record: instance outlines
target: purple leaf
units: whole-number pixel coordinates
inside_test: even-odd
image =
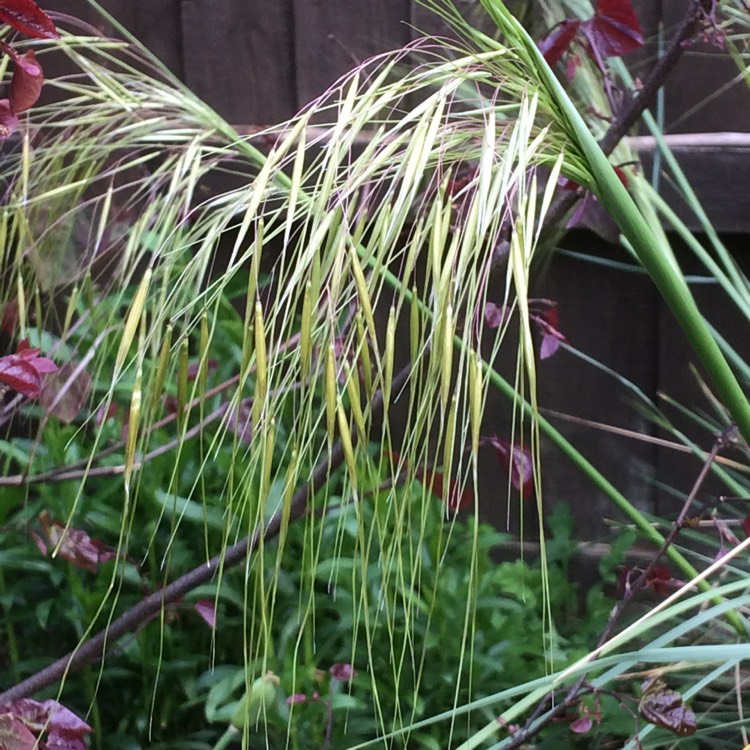
[[[581,24],[580,30],[587,38],[592,48],[600,59],[621,56],[643,46],[643,34],[630,0],[598,0],[594,16]]]
[[[571,731],[578,734],[584,734],[589,732],[593,725],[592,719],[588,716],[582,716],[572,722],[570,726]]]
[[[550,334],[544,334],[540,347],[539,356],[542,360],[546,359],[554,355],[554,354],[560,346],[561,340],[558,336]]]
[[[306,702],[308,699],[306,694],[302,693],[296,693],[286,698],[287,705],[294,705]]]
[[[70,424],[87,403],[92,389],[92,380],[90,375],[83,369],[78,370],[78,364],[74,362],[66,362],[55,372],[49,374],[43,381],[39,397],[39,403],[48,415],[55,417],[64,424]]]
[[[487,302],[484,309],[485,320],[488,326],[493,329],[497,328],[509,319],[510,313],[506,307],[500,307],[492,302]]]
[[[668,688],[661,680],[652,679],[645,682],[643,686],[643,693],[639,705],[639,713],[646,721],[669,730],[679,736],[691,736],[697,731],[697,724],[695,715],[690,708],[684,705],[682,697],[679,693]]]
[[[580,26],[580,21],[576,19],[565,19],[551,30],[538,44],[538,46],[546,61],[550,66],[554,66],[561,58],[564,53],[568,50]]]
[[[330,675],[335,679],[345,682],[349,682],[356,676],[356,672],[351,664],[347,663],[335,663],[329,669]]]
[[[193,607],[196,612],[206,623],[213,631],[216,627],[216,612],[214,600],[208,599],[201,599],[194,604]]]
[[[529,449],[519,444],[513,444],[496,436],[482,439],[482,444],[491,445],[495,450],[506,473],[510,478],[512,486],[521,493],[522,499],[530,499],[534,493],[533,463],[531,453]]]
[[[0,99],[0,141],[6,140],[12,136],[18,126],[18,117],[10,107],[10,102],[6,99]]]
[[[26,726],[20,721],[14,718],[13,714],[7,712],[8,707],[0,707],[0,748],[14,750],[34,750],[37,746],[36,738]]]
[[[85,734],[92,731],[91,727],[72,712],[53,699],[49,699],[41,702],[31,699],[20,699],[0,707],[0,713],[8,713],[20,721],[29,729],[34,732],[48,731],[50,739],[53,735],[69,738],[80,738]]]
[[[116,557],[116,552],[102,542],[93,539],[84,531],[67,526],[57,521],[52,521],[49,512],[45,511],[40,514],[39,518],[46,541],[50,548],[58,550],[61,558],[84,570],[96,573],[99,565]],[[40,537],[37,546],[46,553],[46,545]]]

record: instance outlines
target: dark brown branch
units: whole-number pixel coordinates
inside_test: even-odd
[[[700,30],[705,13],[701,3],[694,0],[692,7],[683,19],[673,35],[668,46],[649,73],[638,93],[621,114],[617,117],[600,142],[600,148],[608,156],[635,124],[650,105],[683,54],[687,42],[693,38]]]
[[[279,534],[282,523],[282,513],[277,511],[263,528],[257,528],[252,534],[205,563],[198,566],[157,592],[153,593],[125,612],[108,626],[76,649],[52,664],[0,694],[0,705],[28,696],[58,682],[67,675],[103,658],[116,641],[162,611],[164,607],[177,601],[196,588],[211,581],[220,570],[225,570],[238,564],[257,550],[261,541],[271,540]],[[290,506],[289,521],[294,521],[306,514],[310,498],[326,484],[332,472],[343,464],[345,456],[340,440],[333,447],[329,455],[317,464],[307,482],[295,492]],[[401,370],[393,380],[391,392],[395,398],[410,376],[411,364]],[[372,399],[371,414],[379,413],[383,407],[382,390]]]
[[[637,95],[631,99],[615,119],[601,140],[599,144],[605,155],[609,156],[624,137],[636,123],[650,105],[683,54],[687,42],[699,32],[706,11],[702,0],[693,0],[691,7],[676,30],[667,48],[649,73]],[[581,197],[577,193],[571,191],[554,203],[545,218],[546,233],[559,231],[565,218]]]

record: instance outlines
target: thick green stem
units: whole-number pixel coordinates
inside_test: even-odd
[[[559,109],[560,118],[566,124],[572,140],[580,149],[587,161],[594,180],[593,189],[608,212],[632,246],[639,260],[651,277],[685,333],[691,346],[703,365],[719,396],[730,413],[745,440],[750,442],[750,404],[697,306],[674,259],[659,251],[658,244],[641,213],[562,85],[546,62],[541,52],[525,30],[499,0],[482,0],[482,4],[502,31],[519,43],[519,55],[524,56],[538,77],[538,83],[548,89]]]

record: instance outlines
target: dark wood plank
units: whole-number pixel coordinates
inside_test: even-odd
[[[174,72],[179,76],[183,75],[182,59],[181,0],[102,0],[102,6],[108,12]],[[112,24],[103,19],[85,0],[67,0],[57,4],[56,9],[96,27],[105,35],[119,37]]]
[[[750,134],[738,133],[698,133],[667,136],[667,141],[706,213],[717,231],[728,233],[750,233],[750,198],[748,194],[746,176],[750,171]],[[693,230],[700,230],[701,226],[694,214],[666,178],[661,180],[661,193],[684,222]],[[631,138],[631,144],[639,151],[647,174],[651,173],[655,143],[651,137]]]
[[[665,120],[667,131],[675,133],[737,131],[750,132],[750,96],[746,85],[738,74],[737,66],[719,45],[702,43],[688,47],[665,88]],[[672,0],[664,3],[664,18],[666,31],[677,23],[691,4],[688,0]],[[720,89],[733,81],[729,89],[719,94]]]
[[[270,3],[262,0],[182,0],[182,19],[185,81],[198,95],[214,107],[226,118],[235,123],[269,124],[288,118],[297,110],[297,101],[293,55],[292,0],[276,0]]]
[[[299,104],[303,105],[320,94],[337,79],[367,57],[380,52],[401,47],[409,41],[411,34],[408,24],[410,17],[410,0],[405,0],[294,0],[295,42]]]
[[[691,364],[697,366],[702,378],[706,377],[684,335],[671,312],[662,303],[659,318],[659,389],[685,407],[715,416],[713,409],[689,368]],[[750,360],[750,338],[747,334],[747,321],[716,284],[697,284],[690,287],[700,310],[721,335],[729,342],[746,362]],[[661,481],[687,496],[702,467],[702,460],[692,455],[688,455],[661,448],[658,452],[658,473]],[[700,428],[673,408],[665,406],[665,411],[681,430],[706,451],[712,449],[714,433]],[[746,236],[724,237],[732,255],[740,264],[745,274],[750,273],[750,266],[748,262]],[[666,517],[675,518],[680,502],[662,489],[658,497],[658,511]],[[705,271],[679,243],[677,248],[678,258],[685,272],[705,275]],[[722,490],[717,480],[710,478],[702,488],[698,498],[699,502],[713,502]],[[747,514],[747,504],[738,506],[743,514]],[[669,433],[663,433],[663,437],[670,438]]]
[[[446,23],[432,11],[424,7],[417,0],[413,0],[411,13],[412,37],[419,38],[426,35],[435,36],[447,36],[452,37],[451,31]],[[487,30],[491,21],[481,7],[473,0],[454,0],[456,6],[464,18],[474,25]]]
[[[655,321],[656,293],[647,277],[558,255],[553,259],[541,289],[535,293],[558,302],[560,328],[572,346],[630,380],[649,395],[655,395],[656,377],[657,326]],[[632,393],[614,378],[564,351],[560,351],[539,365],[539,397],[541,406],[577,417],[645,434],[653,433],[654,429],[632,405]],[[652,468],[656,450],[649,444],[552,417],[553,423],[631,502],[642,510],[653,511],[656,503]],[[571,462],[550,445],[546,445],[543,455],[543,468],[545,503],[567,502],[576,518],[576,532],[584,539],[596,539],[603,531],[602,518],[622,518],[603,493],[596,489]],[[612,249],[590,234],[581,232],[570,236],[561,243],[567,248],[612,255]]]

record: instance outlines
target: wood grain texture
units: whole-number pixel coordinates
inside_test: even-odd
[[[124,26],[177,75],[181,77],[183,73],[182,60],[181,0],[151,0],[147,2],[135,0],[101,0],[102,7]],[[107,22],[84,0],[66,0],[57,4],[56,9],[92,25],[105,35],[120,37],[113,25]]]
[[[413,0],[103,0],[105,7],[189,84],[193,90],[233,123],[262,124],[284,120],[368,55],[405,45],[417,35],[413,27],[432,34],[446,34],[446,26]],[[552,264],[545,285],[537,293],[559,301],[560,329],[577,348],[632,380],[653,399],[661,388],[691,406],[706,406],[687,368],[693,358],[670,313],[663,308],[649,279],[557,256]],[[655,478],[686,491],[700,467],[697,460],[580,425],[554,422],[639,508],[671,514],[677,503],[655,487]],[[750,110],[746,88],[738,85],[714,99],[719,88],[736,74],[736,67],[715,46],[691,46],[666,87],[666,125],[677,132],[734,130],[750,133]],[[628,402],[628,393],[616,380],[562,352],[540,364],[540,398],[542,405],[588,419],[650,434],[654,429]],[[750,147],[737,142],[701,146],[695,143],[675,144],[677,156],[719,232],[750,232],[750,201],[744,181],[750,167]],[[576,533],[587,539],[601,534],[601,519],[614,514],[610,505],[567,460],[548,445],[544,449],[545,502],[568,501],[576,514]],[[648,46],[626,59],[634,73],[643,79],[658,54],[658,24],[663,15],[665,38],[687,9],[689,0],[634,0]],[[482,514],[504,528],[509,511],[518,530],[519,509],[499,504],[498,498],[506,483],[494,456],[486,450],[480,457]],[[695,289],[703,310],[750,357],[745,326],[736,324],[736,315],[711,286]],[[483,430],[506,437],[511,417],[508,403],[496,395],[491,398]],[[56,9],[95,23],[106,34],[113,30],[97,20],[85,0],[59,0]],[[579,234],[565,241],[566,247],[612,253],[589,234]],[[665,195],[692,227],[697,227],[679,198],[663,180]],[[478,13],[478,0],[456,0],[470,19]],[[748,255],[743,242],[736,243],[735,256]],[[54,61],[44,62],[48,75],[55,75]],[[709,449],[710,436],[697,435]]]
[[[413,0],[411,11],[412,38],[417,38],[424,35],[441,36],[454,36],[446,23],[433,12],[422,5],[417,0]],[[488,29],[491,22],[487,15],[475,0],[455,0],[455,5],[466,20],[482,29]]]
[[[410,0],[294,0],[296,66],[299,104],[303,105],[320,94],[338,78],[366,58],[380,52],[401,47],[411,39],[409,24],[411,7]]]
[[[294,57],[293,21],[291,0],[220,0],[182,0],[182,26],[185,82],[201,97],[232,122],[262,124],[273,123],[290,117],[297,109]]]

